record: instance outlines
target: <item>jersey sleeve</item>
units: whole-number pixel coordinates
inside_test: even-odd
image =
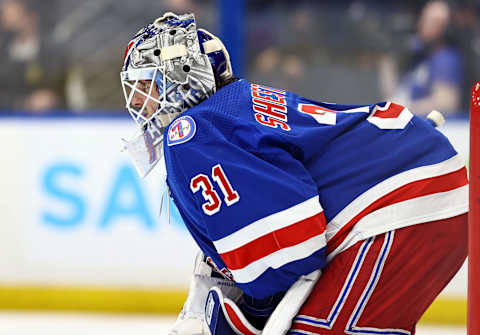
[[[252,153],[243,147],[232,143],[215,130],[198,122],[195,138],[187,142],[167,148],[166,157],[169,167],[168,173],[175,176],[175,182],[169,182],[176,203],[182,210],[186,223],[196,227],[190,231],[203,231],[214,247],[216,252],[231,273],[235,282],[248,296],[259,299],[287,290],[300,276],[325,266],[326,224],[316,185],[303,165],[287,150],[280,145],[266,144],[261,152]]]

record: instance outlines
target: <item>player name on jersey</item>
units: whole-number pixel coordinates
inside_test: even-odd
[[[288,119],[287,114],[286,92],[285,91],[255,84],[251,84],[252,108],[255,113],[254,116],[257,122],[265,126],[273,128],[280,128],[286,131],[290,131],[290,127],[287,123]]]

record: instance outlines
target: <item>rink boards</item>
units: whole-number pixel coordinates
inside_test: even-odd
[[[170,207],[171,219],[168,223],[166,206],[160,211],[160,205],[164,189],[161,169],[157,169],[145,180],[140,180],[126,153],[121,152],[121,138],[132,134],[132,121],[125,118],[104,117],[86,118],[0,118],[0,140],[2,144],[1,204],[0,265],[0,309],[57,309],[173,313],[177,312],[185,299],[196,247],[179,219],[175,208]],[[465,321],[466,271],[463,269],[425,316],[425,320],[461,323]],[[449,120],[442,130],[452,141],[457,149],[467,160],[468,136],[468,123],[464,120]]]

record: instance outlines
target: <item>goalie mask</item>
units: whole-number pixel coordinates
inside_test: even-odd
[[[125,148],[131,155],[141,177],[146,176],[163,155],[163,132],[170,122],[187,109],[196,105],[213,94],[217,87],[232,77],[232,71],[228,53],[221,41],[216,37],[205,30],[197,29],[194,14],[177,15],[172,13],[167,13],[140,30],[128,44],[125,53],[123,67],[121,73],[121,81],[127,109],[139,128],[139,132],[131,141],[124,140]]]

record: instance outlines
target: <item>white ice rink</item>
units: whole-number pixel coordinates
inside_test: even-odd
[[[95,335],[166,335],[170,327],[174,321],[174,317],[147,316],[131,315],[109,315],[87,314],[23,312],[0,312],[0,335]],[[418,326],[416,335],[466,335],[466,328],[445,327],[439,328],[428,326]]]

